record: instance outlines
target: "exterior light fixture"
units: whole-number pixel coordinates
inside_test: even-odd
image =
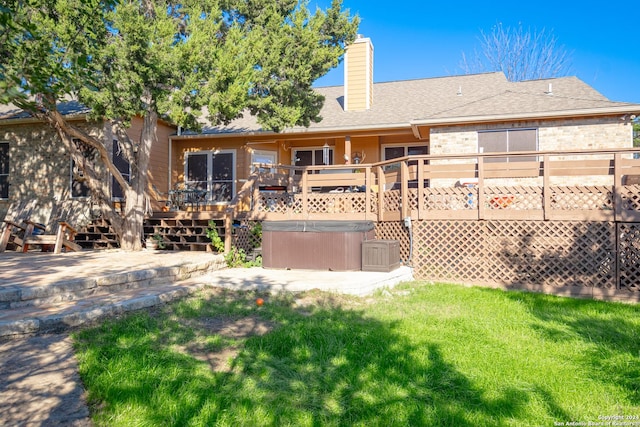
[[[329,151],[330,147],[328,143],[326,141],[325,144],[323,146],[323,164],[328,166],[330,157],[329,155]]]

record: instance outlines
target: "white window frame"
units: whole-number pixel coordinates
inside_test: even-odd
[[[0,177],[6,177],[7,189],[7,197],[2,197],[2,194],[0,194],[0,200],[8,200],[10,191],[9,190],[10,165],[10,143],[11,142],[2,140],[1,142],[0,140],[0,145],[2,145],[6,144],[7,148],[7,171],[6,173],[2,173],[1,169],[0,172]]]
[[[318,150],[322,151],[324,148],[324,146],[307,146],[303,147],[291,147],[291,164],[295,166],[298,151],[314,151]],[[335,164],[335,153],[334,146],[329,147],[330,156],[334,161],[330,164]],[[324,166],[324,164],[315,164],[315,152],[312,156],[312,166]]]
[[[265,158],[269,158],[273,166],[277,165],[277,161],[278,155],[277,151],[273,150],[252,150],[251,155],[251,169],[253,173],[254,163],[268,163],[258,160],[259,157]]]
[[[214,183],[213,178],[213,157],[218,154],[232,154],[232,164],[231,166],[232,176],[230,180],[231,184],[231,197],[233,198],[236,193],[236,180],[237,158],[237,150],[233,149],[224,149],[222,150],[205,150],[189,152],[185,152],[184,165],[184,170],[185,184],[189,186],[191,181],[187,181],[188,175],[188,157],[194,155],[207,155],[207,197],[206,204],[221,205],[229,204],[232,200],[224,201],[215,201],[211,200],[213,193],[213,187]]]

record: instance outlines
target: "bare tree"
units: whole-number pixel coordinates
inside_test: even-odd
[[[557,40],[552,31],[526,29],[520,24],[516,27],[504,27],[501,23],[497,23],[489,34],[482,31],[478,39],[480,43],[480,49],[475,51],[470,59],[463,51],[460,68],[467,74],[496,71],[503,71],[509,81],[517,81],[557,77],[566,75],[571,72],[571,55]]]

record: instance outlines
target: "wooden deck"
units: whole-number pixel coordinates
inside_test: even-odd
[[[393,221],[405,218],[438,220],[451,219],[475,220],[496,219],[615,221],[640,221],[640,160],[634,158],[632,148],[614,151],[541,152],[501,153],[510,162],[503,162],[498,154],[481,154],[449,156],[413,156],[376,164],[360,165],[355,169],[340,166],[306,167],[278,166],[276,171],[254,175],[244,186],[228,211],[233,214],[241,213],[234,203],[252,207],[245,215],[255,220],[326,219]]]

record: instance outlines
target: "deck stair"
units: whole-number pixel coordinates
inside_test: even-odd
[[[119,247],[117,236],[110,224],[106,219],[100,218],[94,220],[79,231],[75,238],[75,242],[85,249],[114,249]]]
[[[79,277],[69,277],[57,276],[51,280],[44,280],[48,276],[38,274],[41,270],[34,268],[32,272],[26,273],[26,279],[17,278],[14,283],[3,281],[0,285],[0,337],[5,337],[63,330],[96,321],[105,317],[117,315],[130,311],[162,304],[193,292],[204,286],[206,275],[226,267],[223,255],[213,254],[205,256],[195,258],[170,256],[174,259],[168,266],[167,262],[136,268],[132,267],[96,266],[95,275],[84,274]],[[87,252],[82,252],[80,256],[93,256]],[[47,262],[40,258],[33,262]],[[96,258],[96,264],[101,262],[102,258]],[[153,256],[148,253],[139,256]],[[30,257],[39,257],[30,253]],[[47,260],[56,261],[47,256]],[[8,259],[1,262],[12,262]]]
[[[209,226],[209,221],[214,221],[220,236],[224,238],[224,220],[208,218],[195,215],[183,215],[181,216],[167,216],[146,218],[144,224],[144,238],[155,236],[163,242],[162,249],[171,250],[204,251],[211,252],[215,251],[207,234]],[[108,221],[100,218],[93,221],[80,230],[74,241],[85,249],[114,249],[119,247],[117,236],[115,232]]]
[[[163,243],[164,249],[169,250],[203,251],[212,252],[214,251],[211,240],[207,235],[210,221],[214,221],[219,235],[224,237],[224,221],[220,219],[201,218],[197,216],[185,216],[179,217],[153,217],[145,220],[144,229],[145,238],[152,236],[156,236]]]

